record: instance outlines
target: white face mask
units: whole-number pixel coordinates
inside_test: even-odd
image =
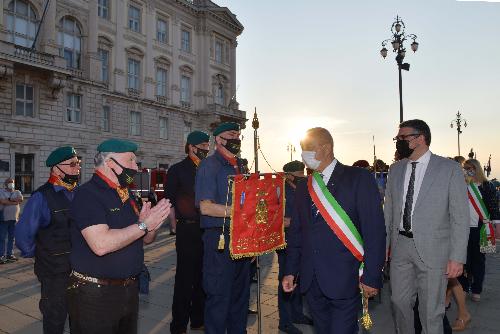
[[[14,190],[15,188],[15,184],[13,183],[8,183],[7,185],[8,189]]]
[[[313,170],[317,170],[317,169],[320,165],[321,161],[315,159],[316,152],[314,151],[302,151],[301,156],[303,161],[306,165],[309,168]]]

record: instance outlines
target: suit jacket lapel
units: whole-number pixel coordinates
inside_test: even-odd
[[[401,216],[402,212],[402,207],[405,200],[403,197],[404,197],[405,185],[405,177],[407,166],[407,160],[406,163],[402,164],[398,171],[396,171],[395,176],[394,176],[396,180],[395,185],[396,185],[395,189],[401,193],[397,195],[399,196],[394,196],[396,199],[395,205],[398,210],[399,214],[398,217]],[[399,227],[399,222],[398,225]]]
[[[337,186],[342,175],[344,171],[344,165],[342,164],[337,160],[337,163],[333,171],[327,184],[328,189],[334,197],[337,191]]]
[[[422,202],[430,188],[436,177],[435,169],[438,162],[434,155],[435,154],[432,154],[429,161],[426,171],[423,178],[419,193],[418,194],[417,200],[414,209],[415,211]]]

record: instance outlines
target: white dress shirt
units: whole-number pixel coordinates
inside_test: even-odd
[[[337,163],[337,160],[335,159],[320,173],[324,176],[322,177],[325,184],[325,185],[328,184],[329,181],[335,167]]]
[[[477,212],[469,199],[470,217],[470,227],[478,227],[479,218],[479,214]],[[475,183],[477,187],[478,185],[478,188],[480,184],[479,183]]]
[[[402,209],[400,225],[400,230],[404,232],[403,221],[404,209],[405,205],[408,187],[412,171],[412,162],[419,162],[416,164],[415,173],[414,190],[411,216],[413,216],[414,209],[417,202],[418,197],[419,193],[424,177],[427,168],[432,154],[430,150],[429,150],[420,157],[420,158],[415,161],[408,159],[404,181],[404,189],[402,205]]]

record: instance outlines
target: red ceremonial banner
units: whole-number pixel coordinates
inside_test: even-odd
[[[232,259],[257,256],[286,247],[284,232],[285,181],[283,173],[271,174],[273,173],[260,174],[254,173],[249,176],[241,175],[235,175],[232,187],[232,202],[230,243],[229,248]]]

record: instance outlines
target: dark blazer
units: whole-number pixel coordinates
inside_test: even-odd
[[[359,293],[359,262],[343,244],[330,228],[321,216],[314,218],[311,207],[312,201],[307,188],[307,182],[303,181],[298,184],[295,196],[295,204],[288,236],[286,275],[295,275],[300,274],[300,286],[303,293],[307,291],[314,276],[325,296],[334,299],[352,298]],[[384,218],[378,189],[373,175],[368,171],[361,168],[345,166],[337,162],[327,186],[331,193],[346,212],[360,233],[364,241],[365,263],[364,275],[360,281],[371,287],[378,288],[382,287],[382,270],[385,259],[385,240],[386,236]]]
[[[488,181],[484,181],[479,187],[479,189],[486,207],[490,215],[490,220],[500,220],[500,215],[498,201],[497,193],[496,189],[492,183]]]

